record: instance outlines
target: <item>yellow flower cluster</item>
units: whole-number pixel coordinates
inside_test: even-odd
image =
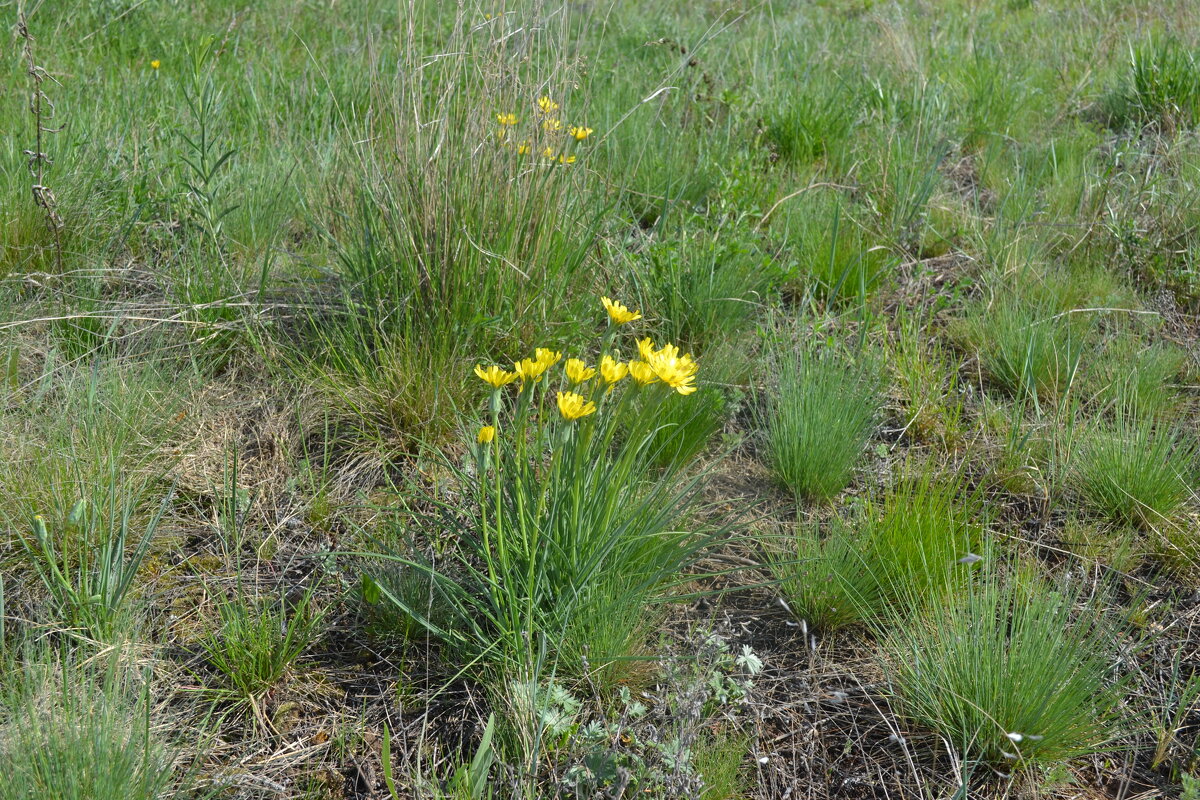
[[[681,395],[689,395],[697,390],[695,383],[698,367],[691,354],[681,354],[677,346],[669,343],[657,348],[652,339],[647,336],[637,342],[639,357],[626,362],[605,354],[594,368],[578,357],[566,359],[563,369],[567,382],[578,387],[599,375],[609,391],[627,376],[642,386],[661,382]],[[562,352],[547,348],[536,348],[533,358],[526,358],[515,362],[511,371],[495,366],[475,365],[475,374],[498,392],[502,387],[519,380],[522,387],[539,382],[549,369],[563,359]],[[557,408],[566,421],[576,421],[597,412],[597,404],[584,395],[574,391],[559,391],[557,395]],[[641,318],[641,313],[603,296],[601,301],[611,321],[619,326]],[[478,431],[477,441],[482,444],[492,442],[497,434],[495,426],[485,426]]]
[[[668,343],[661,348],[656,349],[652,340],[648,336],[637,343],[641,360],[630,362],[630,373],[639,383],[646,384],[662,381],[682,395],[692,394],[698,388],[693,384],[699,367],[689,353],[681,355],[677,346]]]
[[[536,112],[540,119],[540,126],[547,134],[558,135],[564,132],[577,143],[584,141],[595,131],[591,127],[576,125],[565,125],[561,119],[553,114],[559,110],[559,104],[547,96],[541,96],[536,103]],[[512,146],[508,131],[520,122],[516,112],[497,112],[495,115],[500,127],[496,132],[499,140],[506,146]],[[576,162],[577,157],[548,144],[541,151],[541,156],[549,161],[561,164],[570,164]],[[525,138],[515,145],[518,155],[526,155],[532,151],[531,139]]]

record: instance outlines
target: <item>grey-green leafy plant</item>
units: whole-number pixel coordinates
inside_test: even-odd
[[[188,206],[197,224],[217,253],[222,251],[222,221],[237,207],[225,205],[220,195],[223,186],[222,175],[236,151],[224,148],[219,141],[222,137],[220,116],[224,108],[224,93],[216,83],[213,66],[219,47],[214,36],[206,36],[190,53],[191,70],[184,85],[183,97],[194,129],[189,133],[179,131],[189,153],[181,158],[190,171],[190,176],[184,180]]]

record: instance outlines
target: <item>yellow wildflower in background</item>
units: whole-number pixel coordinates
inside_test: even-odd
[[[516,380],[520,375],[516,372],[509,372],[497,366],[493,365],[485,369],[480,365],[476,365],[474,372],[477,376],[497,389]]]
[[[608,384],[614,384],[626,377],[629,373],[629,367],[624,362],[618,361],[611,356],[605,355],[601,360],[599,369],[603,379]]]
[[[553,148],[547,145],[542,152],[543,157],[550,159],[553,159],[555,155],[555,152]]]
[[[490,443],[494,440],[496,433],[496,428],[493,426],[484,426],[479,429],[477,436],[477,442],[480,444],[486,444]]]
[[[536,348],[535,353],[535,359],[539,362],[545,364],[545,368],[552,366],[562,359],[562,353],[558,351],[554,351],[547,348]]]
[[[576,156],[572,155],[560,154],[557,159],[558,163],[563,164],[568,164],[576,162]]]
[[[642,360],[648,362],[655,351],[653,342],[650,337],[646,337],[636,343]]]
[[[563,124],[560,119],[554,118],[546,119],[543,123],[543,128],[548,132],[556,132],[562,130]]]
[[[687,395],[695,392],[697,388],[694,383],[698,367],[690,354],[680,355],[677,345],[668,344],[659,350],[652,353],[647,361],[656,376],[665,383],[673,388],[681,395]]]
[[[583,360],[575,358],[571,358],[566,361],[564,370],[570,382],[578,384],[589,380],[597,374],[596,368],[588,368]]]
[[[538,99],[537,104],[542,113],[548,114],[559,109],[559,105],[547,96],[543,96]]]
[[[150,61],[150,65],[153,70],[157,70],[161,67],[161,62],[157,59]]]
[[[557,392],[557,403],[561,414],[567,421],[573,421],[596,412],[596,406],[594,402],[586,401],[584,397],[574,392]]]
[[[587,138],[590,134],[594,132],[591,128],[579,126],[572,126],[568,128],[568,133],[577,141],[582,141]]]
[[[526,141],[519,144],[517,148],[517,153],[520,155],[525,155],[529,153],[531,149],[529,141]]]
[[[497,120],[501,125],[508,126],[517,125],[518,119],[515,113],[497,113],[496,116]]]
[[[646,385],[656,382],[658,378],[654,371],[646,361],[634,360],[629,362],[628,367],[628,371],[632,378],[642,385]]]
[[[603,305],[612,321],[619,325],[634,321],[641,318],[641,313],[632,311],[624,305],[618,302],[614,302],[605,296],[600,298]]]

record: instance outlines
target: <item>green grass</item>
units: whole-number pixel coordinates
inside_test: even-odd
[[[1191,764],[1170,733],[1188,677],[1163,655],[1182,651],[1196,575],[1196,312],[1200,307],[1200,26],[1196,4],[1175,1],[835,0],[817,3],[260,1],[9,3],[13,47],[1,73],[0,289],[0,662],[41,641],[27,675],[5,668],[0,756],[66,781],[101,775],[96,795],[197,794],[179,763],[194,757],[205,792],[329,797],[382,791],[379,741],[391,743],[393,795],[531,796],[633,793],[690,796],[853,795],[863,774],[886,796],[1044,796],[1148,784],[1170,795]],[[474,365],[510,366],[541,348],[637,361],[649,335],[659,383],[570,381],[559,363],[535,385],[491,394]],[[721,669],[700,668],[683,632],[709,625],[723,637]],[[794,749],[770,738],[815,701],[831,714]],[[1004,784],[1009,744],[1048,767]],[[1127,658],[1126,634],[1096,620],[1132,615],[1147,646]],[[597,302],[616,297],[643,315],[614,330]],[[557,391],[579,391],[598,411],[564,420]],[[114,690],[94,671],[111,649],[129,664]],[[894,695],[858,659],[883,645]],[[1079,720],[1108,716],[1109,689],[1130,712],[1100,733]],[[1135,691],[1101,668],[1093,653],[1141,674]],[[791,632],[801,619],[810,636],[774,636],[758,655],[760,621]],[[871,731],[905,735],[905,769]],[[999,718],[1045,738],[996,739]],[[835,692],[860,686],[840,717]],[[762,616],[778,597],[794,618]],[[1055,657],[1062,692],[1047,694]]]
[[[21,665],[5,663],[0,701],[0,769],[6,780],[0,783],[0,799],[19,800],[54,797],[66,800],[160,800],[191,789],[188,771],[175,768],[182,754],[164,730],[166,719],[150,696],[149,675],[133,672],[112,654],[92,664],[55,654],[46,647],[30,646]]]
[[[1088,332],[1088,316],[1051,311],[1015,293],[977,304],[960,323],[960,337],[974,350],[983,371],[995,386],[1014,396],[1055,400],[1068,391],[1075,381]]]
[[[1114,522],[1141,528],[1156,528],[1170,523],[1192,495],[1196,465],[1196,444],[1188,433],[1153,421],[1134,417],[1123,411],[1110,423],[1101,422],[1084,434],[1073,480],[1074,487],[1086,507]]]
[[[253,598],[239,592],[220,601],[217,606],[218,616],[211,631],[200,640],[200,651],[218,679],[216,691],[218,697],[227,695],[239,701],[257,702],[263,694],[276,688],[294,669],[297,661],[312,645],[322,630],[323,614],[313,606],[311,589],[292,604],[284,597]]]
[[[878,401],[869,368],[854,364],[834,353],[806,352],[795,356],[779,356],[773,370],[777,383],[767,400],[763,423],[765,449],[776,479],[800,499],[825,500],[845,489],[875,427],[879,412]]]
[[[1060,589],[1041,580],[1018,576],[1006,580],[987,573],[976,585],[925,614],[894,627],[884,643],[889,680],[903,716],[943,737],[965,763],[983,763],[1003,772],[1031,765],[1050,764],[1105,750],[1115,735],[1120,712],[1120,690],[1116,687],[1110,656],[1111,628],[1096,607],[1086,607],[1079,617],[1071,612],[1084,601],[1075,589]],[[925,599],[917,594],[912,600],[923,605]]]
[[[1160,36],[1130,45],[1128,51],[1128,71],[1120,85],[1105,98],[1109,118],[1114,126],[1143,125],[1151,124],[1168,131],[1193,125],[1200,114],[1200,68],[1193,49],[1178,39]]]
[[[828,632],[858,624],[871,624],[889,620],[895,609],[913,604],[913,598],[924,598],[911,612],[918,614],[962,585],[972,572],[972,558],[987,550],[978,523],[972,518],[977,500],[963,494],[956,481],[941,479],[927,472],[906,478],[879,497],[869,500],[850,519],[835,519],[824,533],[801,523],[787,549],[773,553],[773,569],[792,615],[812,628]]]

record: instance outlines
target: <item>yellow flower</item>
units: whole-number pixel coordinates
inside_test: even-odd
[[[523,383],[527,381],[538,382],[546,371],[560,360],[562,356],[561,352],[557,352],[544,348],[536,348],[534,359],[523,359],[514,365],[515,371]]]
[[[474,371],[477,376],[497,389],[515,380],[521,376],[516,372],[509,372],[497,366],[493,365],[485,369],[481,365],[477,365]]]
[[[546,369],[552,366],[562,359],[562,353],[546,348],[535,348],[535,357],[537,361],[544,364]]]
[[[490,443],[494,440],[496,433],[496,428],[493,426],[484,426],[479,429],[477,436],[477,442],[480,444],[486,444]]]
[[[665,383],[673,388],[681,395],[688,395],[695,392],[697,388],[694,383],[698,367],[690,354],[680,355],[677,346],[668,344],[659,350],[654,352],[647,361],[656,376]]]
[[[612,321],[619,325],[627,323],[641,318],[640,312],[634,312],[621,303],[612,301],[607,297],[600,297],[601,301]]]
[[[562,130],[563,124],[560,119],[554,118],[546,119],[543,123],[543,128],[548,132],[556,132]]]
[[[572,155],[560,154],[557,159],[558,163],[563,164],[568,164],[576,162],[576,156]]]
[[[573,392],[557,392],[557,403],[561,414],[567,421],[573,421],[596,412],[596,406],[594,402],[586,401],[584,397]]]
[[[577,384],[589,380],[597,374],[597,370],[586,366],[585,362],[580,359],[573,358],[567,360],[565,364],[565,373],[570,381]]]
[[[150,62],[151,69],[158,70],[162,64],[159,60],[155,59]]]
[[[641,385],[647,385],[656,382],[658,378],[654,371],[646,361],[634,360],[628,363],[628,371],[631,377]]]
[[[637,342],[638,349],[642,360],[649,362],[655,351],[653,340],[649,337],[647,337]]]
[[[555,152],[553,148],[548,146],[543,149],[542,156],[549,159],[553,159],[555,155]]]
[[[515,113],[497,113],[496,118],[500,125],[507,126],[517,125],[518,119]]]
[[[520,155],[527,155],[530,151],[530,143],[526,141],[519,144],[517,148],[517,153]]]
[[[547,96],[543,96],[538,99],[537,104],[542,113],[548,114],[559,109],[559,104],[553,101]]]
[[[600,364],[600,372],[604,381],[609,384],[614,384],[626,377],[629,373],[629,368],[627,364],[616,360],[610,356],[606,355],[602,357]]]
[[[568,133],[578,141],[582,141],[587,138],[590,134],[594,132],[591,128],[579,126],[572,126],[568,128]]]

